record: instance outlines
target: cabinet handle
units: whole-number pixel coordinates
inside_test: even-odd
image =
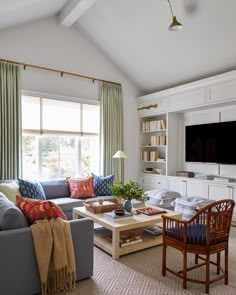
[[[183,180],[181,181],[186,183],[188,181],[185,180]]]
[[[158,106],[158,104],[155,104],[146,106],[138,108],[137,109],[138,111],[141,110],[153,108],[157,108]]]

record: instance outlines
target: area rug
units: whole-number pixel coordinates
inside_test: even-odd
[[[183,291],[181,280],[168,272],[166,277],[162,277],[161,272],[162,246],[157,246],[152,248],[123,256],[117,260],[113,260],[109,255],[94,246],[94,274],[92,278],[78,282],[74,291],[66,293],[70,295],[156,295],[205,294],[205,289],[204,285],[187,282],[187,289]],[[229,263],[229,286],[224,285],[224,280],[216,282],[210,286],[210,294],[221,295],[236,295],[236,228],[232,226],[230,240]],[[177,251],[172,248],[167,248],[168,263],[178,268],[181,264],[182,255]],[[192,272],[194,278],[203,278],[204,272],[204,267]],[[189,261],[194,265],[194,256],[189,255]],[[211,272],[215,273],[215,268],[211,268]]]

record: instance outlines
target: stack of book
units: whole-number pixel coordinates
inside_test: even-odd
[[[142,236],[131,232],[127,232],[129,233],[121,233],[120,236],[120,247],[123,247],[131,245],[142,242],[143,241]]]
[[[146,228],[144,229],[144,233],[149,236],[154,238],[159,236],[162,235],[163,231],[161,227],[157,226],[153,226],[153,227]]]
[[[115,222],[121,220],[131,219],[133,218],[133,214],[129,212],[125,211],[125,214],[123,215],[116,215],[113,211],[111,212],[106,212],[104,213],[104,217],[106,217],[106,218]]]

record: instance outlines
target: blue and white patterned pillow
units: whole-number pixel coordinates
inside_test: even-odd
[[[91,173],[94,178],[94,191],[97,197],[98,196],[109,196],[111,195],[111,191],[108,187],[108,185],[113,184],[114,178],[114,174],[112,175],[107,176],[103,177],[104,176],[98,176],[92,173]]]
[[[22,197],[34,199],[46,200],[46,196],[43,189],[41,184],[37,182],[30,181],[21,179],[18,179],[19,185],[19,189]]]

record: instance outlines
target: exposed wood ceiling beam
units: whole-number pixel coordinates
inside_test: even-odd
[[[64,27],[68,28],[74,24],[79,18],[80,17],[98,0],[70,0],[60,13],[59,15],[59,19],[60,25],[64,26]]]

